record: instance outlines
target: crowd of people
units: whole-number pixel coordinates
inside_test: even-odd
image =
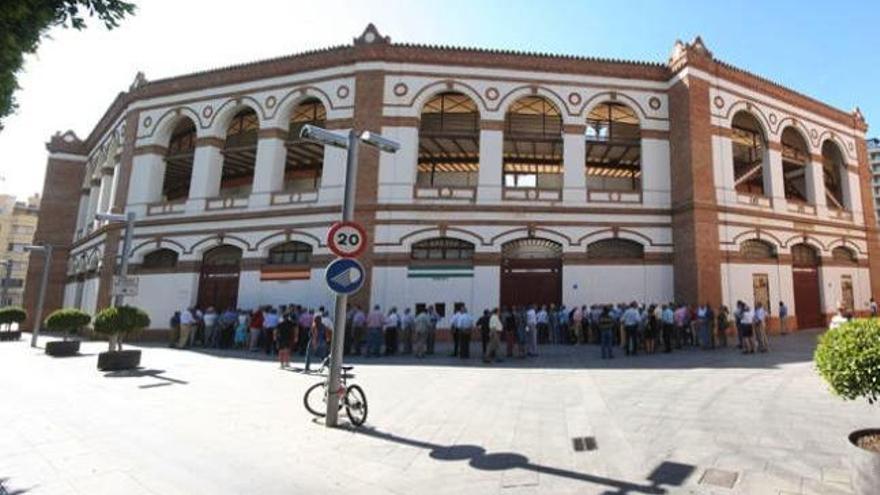
[[[533,305],[496,308],[474,315],[463,305],[458,306],[448,320],[452,343],[452,356],[467,359],[471,357],[472,339],[480,339],[481,358],[487,363],[508,358],[537,357],[540,344],[570,345],[599,344],[601,359],[613,359],[616,347],[628,356],[660,352],[669,353],[676,349],[699,348],[706,350],[729,347],[729,338],[735,337],[737,346],[744,353],[769,352],[767,329],[770,313],[760,302],[753,308],[739,300],[731,313],[726,306],[668,304],[596,304],[571,308],[553,305]],[[290,366],[291,352],[304,356],[305,370],[310,370],[312,363],[323,359],[329,351],[335,325],[324,307],[313,309],[298,305],[284,305],[279,307],[265,306],[252,311],[187,308],[174,314],[171,320],[172,345],[181,348],[196,346],[223,349],[237,349],[276,355],[282,368]],[[371,358],[401,354],[422,358],[434,354],[439,324],[443,317],[431,306],[399,309],[393,306],[385,312],[378,304],[368,311],[354,304],[346,314],[344,354]],[[787,329],[788,307],[780,301],[777,314],[783,334]]]

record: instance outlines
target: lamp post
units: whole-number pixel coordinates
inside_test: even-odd
[[[305,125],[299,135],[304,139],[316,142],[325,146],[331,146],[347,150],[344,193],[342,209],[342,222],[353,221],[354,214],[359,145],[362,142],[386,152],[394,153],[400,148],[400,144],[369,131],[359,132],[354,129],[349,131],[347,137],[312,125]],[[335,302],[335,316],[330,361],[326,419],[326,427],[335,427],[338,421],[339,397],[338,391],[340,386],[341,370],[344,347],[347,294],[337,294]]]
[[[2,291],[0,291],[0,306],[7,306],[8,290],[11,283],[11,275],[13,268],[13,259],[8,259],[4,261],[5,267],[5,272],[4,277],[2,283]]]
[[[113,223],[125,223],[124,238],[119,273],[119,278],[124,280],[127,277],[129,260],[134,228],[135,216],[135,212],[128,212],[127,214],[97,213],[95,216],[96,219]],[[113,306],[117,307],[122,305],[124,300],[124,295],[120,292],[114,295]]]
[[[49,244],[43,245],[29,245],[24,247],[24,251],[35,253],[43,253],[45,259],[39,292],[36,313],[36,317],[31,340],[31,347],[36,347],[39,333],[41,329],[42,321],[42,316],[46,292],[51,265],[53,246]]]

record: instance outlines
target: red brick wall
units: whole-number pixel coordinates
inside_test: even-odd
[[[76,226],[78,205],[86,163],[50,157],[47,164],[39,216],[34,238],[34,244],[51,244],[54,250],[44,307],[44,315],[62,306],[67,267],[67,257]],[[43,253],[33,253],[30,257],[25,286],[24,299],[29,318],[24,324],[24,328],[29,329],[33,328],[37,301],[45,259]]]
[[[709,85],[702,80],[690,78],[676,84],[670,91],[670,136],[673,225],[674,259],[674,291],[676,300],[690,304],[705,302],[715,305],[722,303],[719,241],[711,146],[711,125],[709,103]]]
[[[371,146],[360,146],[356,194],[355,220],[365,227],[367,232],[368,244],[366,251],[360,259],[366,270],[366,280],[364,286],[351,299],[352,304],[358,304],[365,308],[369,307],[372,275],[374,263],[375,221],[379,172],[379,151]],[[380,71],[364,71],[356,74],[355,91],[354,128],[360,131],[368,130],[381,133],[384,81],[384,73]]]

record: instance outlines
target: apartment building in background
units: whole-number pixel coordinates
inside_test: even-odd
[[[23,201],[19,200],[14,196],[3,194],[0,198],[0,287],[2,291],[0,295],[0,306],[23,304],[22,298],[27,271],[28,255],[23,248],[32,243],[37,223],[40,201],[40,197],[37,193]],[[7,267],[8,259],[12,262],[10,272]]]

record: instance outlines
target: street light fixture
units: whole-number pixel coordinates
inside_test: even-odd
[[[31,347],[36,347],[39,333],[41,329],[45,297],[52,260],[53,246],[49,244],[43,245],[28,245],[23,247],[24,251],[34,253],[43,253],[45,259],[39,292],[34,325],[31,341]]]
[[[300,134],[301,138],[321,144],[347,150],[344,194],[342,212],[342,222],[353,221],[357,173],[359,144],[363,142],[386,152],[393,153],[400,149],[399,143],[369,131],[359,132],[353,129],[349,131],[347,137],[309,124],[303,126]],[[338,418],[339,393],[342,361],[344,347],[347,294],[336,294],[335,315],[330,362],[330,370],[327,399],[326,427],[336,427]]]

